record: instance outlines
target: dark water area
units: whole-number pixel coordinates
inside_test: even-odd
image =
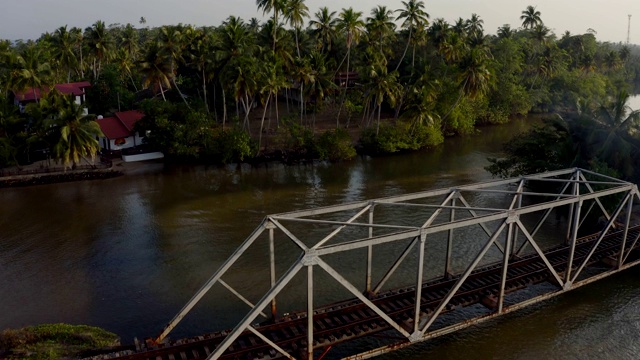
[[[272,164],[255,167],[245,165],[220,168],[194,167],[165,167],[161,164],[126,164],[126,176],[106,180],[66,183],[0,190],[0,329],[44,323],[61,322],[101,326],[120,335],[124,343],[130,343],[134,337],[155,336],[266,215],[345,202],[448,187],[492,179],[483,168],[488,164],[486,158],[500,156],[502,143],[529,127],[530,121],[523,119],[505,126],[481,128],[479,135],[450,139],[438,149],[399,156],[357,159],[346,163],[291,166]],[[422,344],[385,357],[396,359],[444,358],[449,359],[531,359],[543,356],[554,358],[635,359],[640,346],[637,336],[640,325],[640,270],[631,270],[534,307],[467,330]],[[248,307],[215,287],[171,334],[174,339],[231,326],[246,313]],[[262,285],[255,272],[264,261],[264,253],[254,253],[226,280],[247,296]]]

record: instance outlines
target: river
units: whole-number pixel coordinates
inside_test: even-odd
[[[49,322],[80,323],[101,326],[120,335],[124,343],[130,343],[134,337],[154,336],[267,214],[445,187],[487,180],[492,177],[482,168],[488,164],[487,157],[500,155],[501,143],[530,126],[525,119],[503,126],[481,128],[482,135],[450,139],[435,150],[382,158],[360,158],[346,163],[291,166],[272,164],[255,168],[245,165],[220,168],[192,167],[165,168],[162,164],[127,165],[127,176],[113,179],[0,190],[0,329]],[[390,359],[446,358],[450,359],[617,358],[635,359],[640,351],[637,335],[640,330],[640,293],[639,270],[631,270],[517,313],[386,356]],[[233,325],[229,318],[247,312],[243,304],[214,303],[208,294],[172,334],[173,338],[206,332]],[[246,290],[253,286],[251,267],[238,275]]]

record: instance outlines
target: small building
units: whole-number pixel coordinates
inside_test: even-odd
[[[72,94],[75,98],[76,104],[81,105],[85,103],[86,89],[92,86],[88,81],[81,81],[83,82],[78,82],[59,84],[54,85],[54,88],[64,95],[68,95]],[[19,107],[21,112],[23,112],[26,105],[37,101],[42,97],[43,93],[46,93],[50,91],[50,87],[44,87],[43,89],[37,88],[29,88],[23,91],[19,91],[13,92],[14,97],[13,101],[15,105]],[[85,114],[89,114],[87,109],[85,106]]]
[[[96,120],[105,136],[100,138],[99,141],[102,148],[111,151],[115,151],[135,147],[141,145],[144,134],[136,133],[134,129],[136,122],[143,118],[144,114],[137,110],[129,110],[131,111],[117,112],[112,117],[100,118]]]

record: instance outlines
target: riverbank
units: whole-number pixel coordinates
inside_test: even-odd
[[[35,326],[18,329],[7,329],[0,332],[0,359],[67,359],[83,357],[89,352],[105,348],[114,348],[121,344],[118,336],[101,328],[83,325],[55,324],[43,324]]]
[[[49,167],[48,161],[39,161],[25,166],[8,168],[0,170],[0,188],[4,188],[19,187],[76,181],[106,179],[117,177],[123,175],[123,171],[115,169],[114,165],[111,161],[94,165],[87,165],[79,166],[74,169],[68,169],[60,167]]]

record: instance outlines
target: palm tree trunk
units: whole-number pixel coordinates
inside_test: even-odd
[[[222,90],[223,100],[223,132],[225,129],[225,125],[227,118],[226,98],[226,94],[224,88],[224,86],[221,86]]]
[[[261,124],[259,133],[259,137],[258,154],[260,153],[261,149],[261,143],[263,128],[264,124],[264,120],[266,115],[267,108],[270,100],[271,94],[270,92],[265,103],[264,109],[263,111],[263,115],[261,120]]]
[[[349,45],[346,57],[347,63],[346,81],[342,99],[340,105],[337,116],[336,123],[336,129],[337,127],[338,129],[339,125],[340,114],[346,98],[346,94],[348,86],[349,76],[350,56],[350,47]],[[348,121],[350,120],[347,120],[347,127],[349,126]]]
[[[304,95],[303,97],[304,84],[305,83],[301,82],[300,91],[300,122],[302,126],[303,121],[304,103]]]
[[[378,106],[377,126],[376,131],[376,136],[378,136],[379,132],[380,125],[381,113],[381,103],[376,105]]]
[[[210,115],[210,111],[207,98],[206,76],[204,69],[203,67],[202,71],[203,81],[203,87],[204,97],[205,107],[208,115],[209,113]]]
[[[301,56],[300,50],[299,43],[298,35],[299,29],[297,26],[294,30],[295,34],[295,38],[297,51],[298,58],[302,57]]]
[[[158,83],[160,87],[161,93],[164,101],[166,102],[166,98],[164,94],[164,90],[162,86],[162,84],[159,80]]]
[[[399,71],[398,70],[406,54],[411,40],[412,32],[412,27],[410,27],[409,35],[405,49],[401,58],[396,67],[395,71]]]

